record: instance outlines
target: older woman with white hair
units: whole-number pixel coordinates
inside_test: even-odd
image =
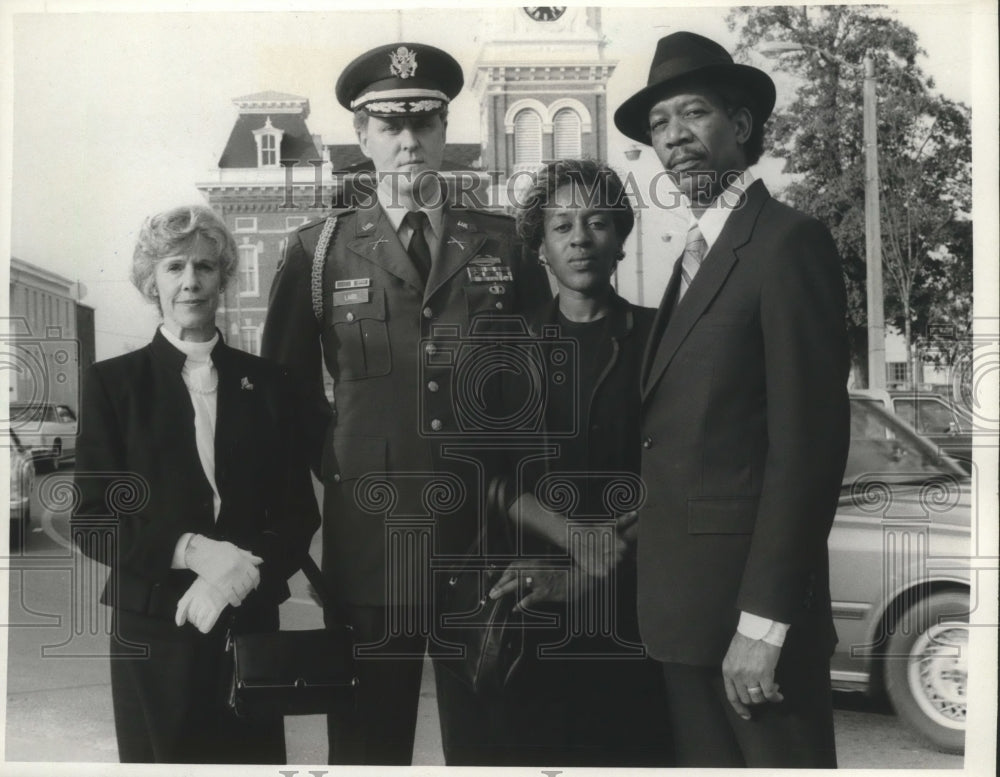
[[[287,376],[275,364],[226,346],[214,322],[221,294],[237,268],[236,245],[222,220],[206,206],[179,207],[150,217],[143,223],[133,258],[131,278],[144,297],[158,306],[162,322],[149,345],[128,354],[94,364],[85,376],[75,478],[81,499],[73,515],[74,537],[83,552],[112,568],[101,601],[113,608],[114,633],[111,638],[112,699],[121,762],[284,763],[283,719],[238,719],[226,708],[223,691],[225,635],[231,623],[253,631],[278,630],[278,604],[289,596],[287,577],[296,570],[320,521],[307,464],[293,436],[296,422]],[[124,484],[132,488],[134,498],[111,516],[109,493]]]

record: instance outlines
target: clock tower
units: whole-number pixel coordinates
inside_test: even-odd
[[[616,64],[605,59],[600,8],[560,7],[499,8],[485,13],[483,43],[472,86],[480,101],[484,169],[500,171],[508,177],[517,172],[535,170],[543,161],[568,157],[607,158],[607,120],[606,85]]]

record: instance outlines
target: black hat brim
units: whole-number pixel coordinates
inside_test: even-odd
[[[701,83],[711,86],[719,83],[745,91],[748,96],[747,102],[755,122],[762,124],[767,120],[773,110],[776,98],[776,91],[772,79],[763,71],[748,65],[718,63],[688,69],[681,73],[648,85],[622,103],[614,113],[614,122],[619,131],[627,137],[645,145],[650,145],[649,113],[652,107],[667,94],[686,84]]]

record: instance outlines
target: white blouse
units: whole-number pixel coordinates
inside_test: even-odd
[[[214,516],[217,521],[220,512],[221,500],[215,478],[215,432],[217,416],[218,374],[210,355],[219,338],[218,331],[209,342],[196,342],[181,340],[161,326],[160,330],[168,342],[187,356],[182,372],[182,377],[191,396],[194,413],[195,439],[200,462],[213,491]]]

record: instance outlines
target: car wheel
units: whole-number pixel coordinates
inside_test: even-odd
[[[934,594],[916,603],[897,621],[889,641],[885,669],[886,692],[897,714],[908,724],[937,748],[945,752],[960,753],[964,751],[967,702],[968,621],[969,597],[965,592],[944,592]]]

